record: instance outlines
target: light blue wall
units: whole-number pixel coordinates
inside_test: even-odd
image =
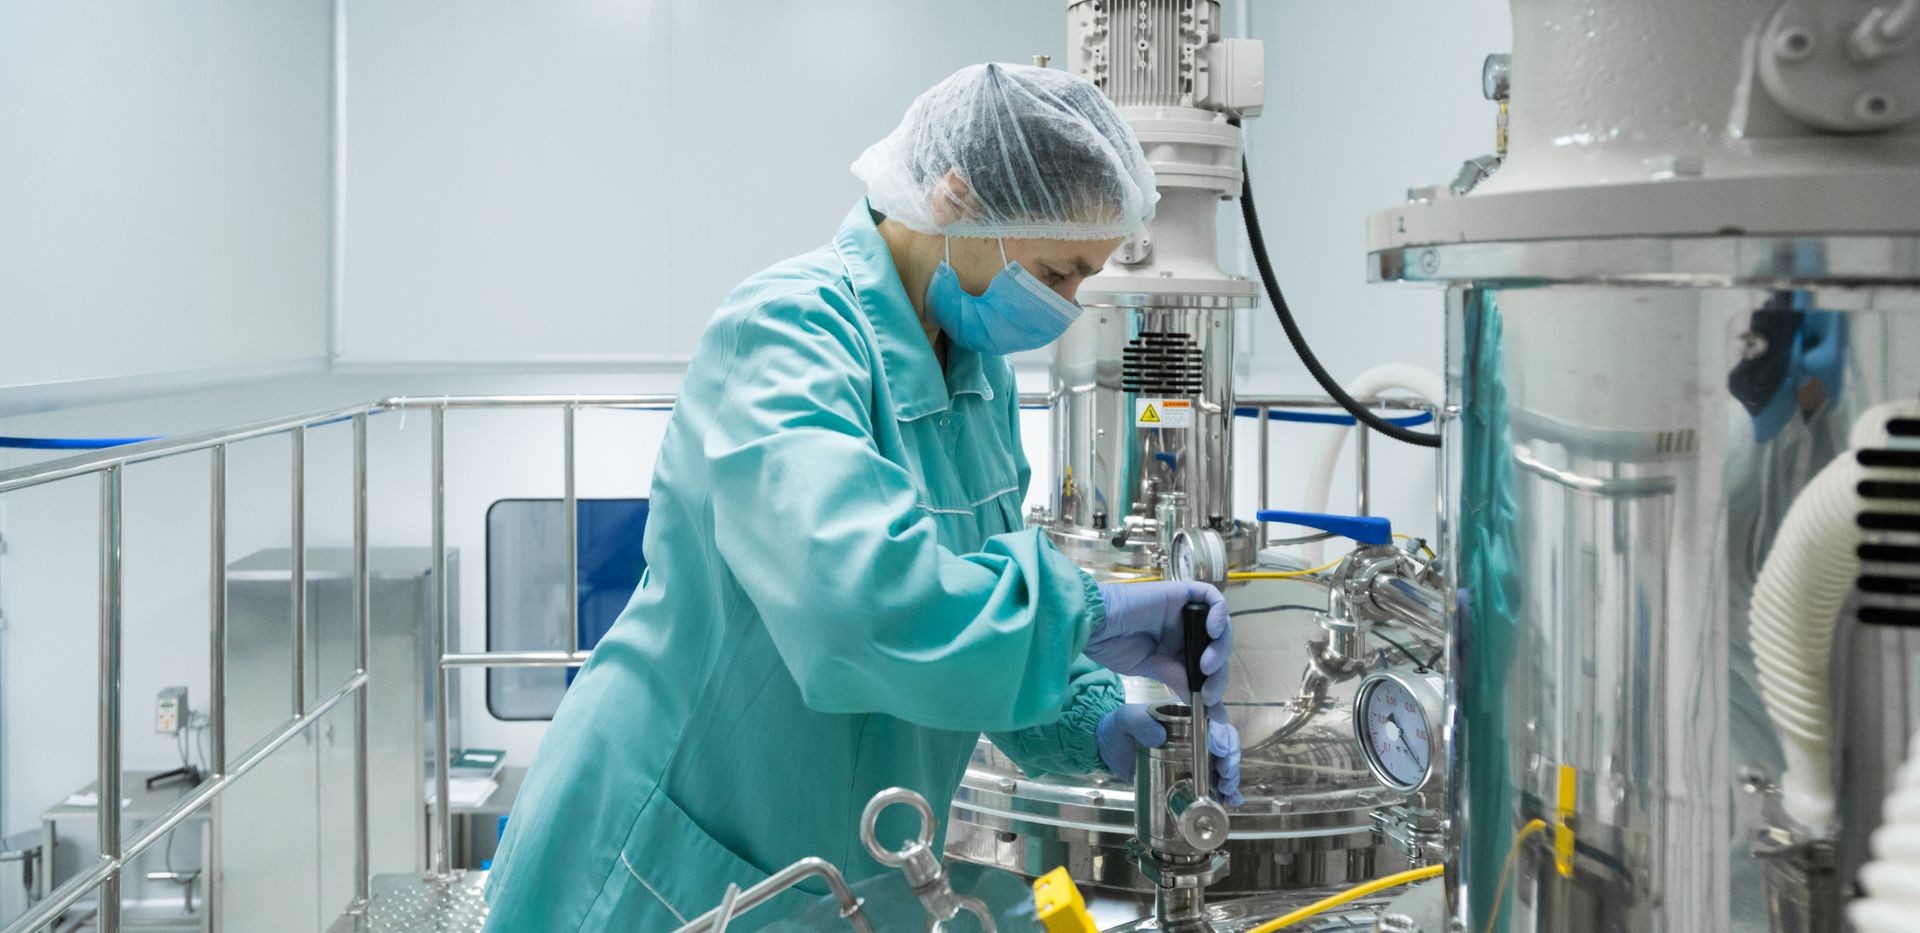
[[[0,387],[243,367],[324,357],[328,269],[330,9],[326,0],[177,0],[161,3],[126,0],[0,0]]]
[[[1026,0],[948,4],[871,0],[828,4],[727,0],[465,4],[457,17],[432,0],[354,0],[348,3],[348,128],[343,361],[353,363],[403,361],[598,360],[673,364],[690,353],[712,310],[735,282],[773,262],[823,244],[862,190],[846,168],[867,144],[887,133],[916,94],[963,64],[989,59],[1022,61],[1064,48],[1064,5]]]

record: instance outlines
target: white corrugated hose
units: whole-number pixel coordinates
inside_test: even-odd
[[[1835,806],[1830,770],[1829,662],[1835,622],[1860,573],[1857,484],[1861,470],[1851,451],[1835,458],[1805,487],[1790,508],[1763,565],[1750,604],[1750,628],[1765,705],[1779,735],[1788,767],[1781,781],[1782,801],[1787,814],[1816,835],[1831,830]]]
[[[1831,726],[1829,666],[1835,623],[1860,574],[1859,484],[1864,472],[1855,453],[1861,449],[1887,446],[1886,422],[1894,417],[1913,417],[1920,407],[1911,401],[1872,408],[1854,424],[1849,451],[1835,458],[1797,495],[1780,528],[1757,579],[1750,607],[1750,628],[1765,705],[1780,737],[1788,768],[1780,781],[1784,811],[1816,836],[1832,831],[1835,808],[1829,753]]]
[[[1896,773],[1894,785],[1884,805],[1884,824],[1874,832],[1871,842],[1873,859],[1860,869],[1859,880],[1868,895],[1847,906],[1848,917],[1856,933],[1912,933],[1920,928],[1920,734],[1916,734],[1910,744],[1909,757]]]

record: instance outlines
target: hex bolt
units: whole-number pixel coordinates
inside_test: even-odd
[[[1701,156],[1693,154],[1672,154],[1649,158],[1643,161],[1651,169],[1651,177],[1656,180],[1700,177],[1704,171],[1704,162]]]
[[[1894,114],[1896,108],[1893,103],[1886,95],[1876,92],[1869,92],[1862,95],[1855,100],[1853,107],[1855,115],[1864,120],[1878,123],[1886,120]]]
[[[1812,54],[1816,45],[1814,37],[1803,29],[1793,28],[1777,33],[1774,42],[1774,52],[1781,61],[1803,61]]]

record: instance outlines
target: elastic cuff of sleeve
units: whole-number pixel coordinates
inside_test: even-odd
[[[1084,649],[1086,641],[1090,639],[1091,635],[1105,620],[1105,605],[1097,579],[1090,573],[1075,566],[1081,577],[1085,603],[1085,626],[1081,633],[1080,649]]]
[[[1102,684],[1083,693],[1077,702],[1068,707],[1063,713],[1059,726],[1064,739],[1061,745],[1074,774],[1093,774],[1106,772],[1106,765],[1100,754],[1096,732],[1100,721],[1110,712],[1124,704],[1124,695],[1117,685]]]

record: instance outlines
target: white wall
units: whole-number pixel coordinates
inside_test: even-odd
[[[1443,358],[1442,295],[1435,289],[1366,284],[1366,215],[1401,201],[1409,187],[1450,181],[1464,159],[1493,151],[1496,106],[1480,96],[1480,66],[1485,54],[1511,48],[1507,4],[1498,0],[1458,0],[1443,5],[1413,0],[1364,3],[1252,3],[1252,35],[1266,42],[1267,104],[1262,116],[1246,121],[1249,164],[1271,262],[1290,305],[1323,365],[1342,383],[1380,362],[1409,362],[1440,372]],[[1433,533],[1434,483],[1431,453],[1375,436],[1374,513],[1391,516],[1399,530],[1429,535]],[[1253,311],[1250,367],[1235,384],[1244,392],[1322,395],[1291,349],[1265,301]],[[1295,426],[1274,433],[1273,505],[1298,508],[1312,453],[1324,429]],[[1352,505],[1351,462],[1338,469],[1330,511],[1348,511]],[[1244,515],[1254,509],[1250,461],[1243,455],[1237,500]]]
[[[330,16],[327,0],[263,3],[248,0],[181,0],[159,3],[112,0],[0,0],[0,317],[0,385],[17,386],[258,366],[324,357],[328,267]]]
[[[348,130],[343,362],[605,360],[672,362],[689,354],[713,308],[737,281],[770,263],[824,244],[862,190],[846,168],[865,146],[890,130],[914,95],[959,66],[984,59],[1023,61],[1064,47],[1064,7],[1034,0],[993,0],[965,5],[869,0],[829,4],[726,0],[495,2],[465,4],[457,17],[430,0],[348,2]]]

